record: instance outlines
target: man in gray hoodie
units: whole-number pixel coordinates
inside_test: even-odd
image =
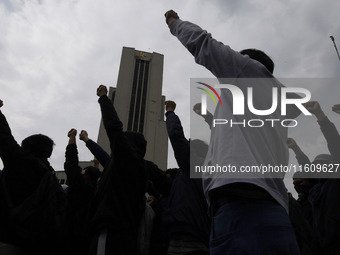
[[[288,150],[286,145],[287,135],[287,127],[279,124],[285,118],[291,119],[297,116],[296,107],[287,106],[287,115],[282,117],[279,100],[277,109],[268,116],[257,116],[247,108],[242,115],[233,115],[233,95],[229,89],[221,89],[221,98],[223,105],[218,104],[214,114],[214,119],[227,119],[237,123],[245,123],[231,126],[217,125],[212,127],[209,149],[205,161],[205,166],[235,166],[236,172],[217,172],[213,174],[207,173],[203,175],[203,181],[204,191],[213,217],[212,224],[210,246],[210,254],[295,254],[299,254],[295,236],[288,217],[288,198],[285,186],[283,182],[284,173],[282,172],[275,176],[261,172],[240,172],[246,167],[265,165],[275,167],[288,165]],[[171,10],[165,14],[167,24],[171,31],[195,58],[196,63],[204,66],[216,76],[221,84],[232,83],[246,95],[248,87],[253,87],[253,104],[256,109],[270,109],[272,105],[272,88],[279,90],[284,87],[272,74],[274,67],[272,60],[262,51],[251,49],[238,52],[212,38],[211,34],[194,24],[181,20],[175,11]],[[264,118],[281,120],[275,124],[267,122],[258,129],[245,124],[252,119],[262,119]]]

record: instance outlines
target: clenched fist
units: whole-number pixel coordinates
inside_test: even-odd
[[[99,96],[99,97],[104,95],[108,95],[107,94],[108,91],[106,86],[104,85],[100,85],[97,89],[97,96]]]

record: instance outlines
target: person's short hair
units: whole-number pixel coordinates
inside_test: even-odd
[[[304,174],[300,171],[296,172],[295,172],[293,176],[293,180],[300,179],[305,179],[304,176],[305,178]]]
[[[204,159],[205,158],[209,148],[209,145],[205,142],[199,139],[192,139],[194,140],[190,140],[190,149],[193,150],[192,154],[194,154],[196,156]]]
[[[261,63],[273,74],[274,67],[274,63],[270,57],[262,51],[261,50],[253,49],[245,49],[239,52],[243,55],[247,55],[252,59],[256,60]]]
[[[293,183],[294,183],[299,180],[302,181],[304,181],[305,184],[303,185],[313,186],[317,183],[317,179],[313,178],[311,178],[313,174],[309,172],[305,172],[300,171],[296,172],[295,172],[293,176]]]
[[[84,168],[84,172],[87,177],[89,178],[92,183],[97,183],[98,180],[101,175],[101,174],[100,170],[96,167],[92,166],[87,166],[89,167]]]
[[[145,156],[146,150],[147,141],[145,139],[143,134],[141,133],[130,131],[125,131],[124,133],[126,137],[133,146],[134,144],[137,153],[143,157]]]
[[[28,137],[23,140],[21,144],[21,147],[26,150],[32,153],[33,155],[44,158],[49,158],[51,155],[53,150],[54,142],[52,139],[45,135],[40,134],[36,134]]]
[[[328,164],[332,163],[332,158],[330,154],[320,154],[316,156],[312,163],[315,164]]]
[[[176,176],[179,171],[179,168],[170,168],[166,170],[165,173],[166,174],[170,176],[172,180],[174,180]]]

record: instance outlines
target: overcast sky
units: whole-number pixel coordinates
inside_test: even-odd
[[[189,113],[191,107],[189,101],[189,92],[190,78],[202,77],[206,78],[213,77],[208,71],[194,63],[193,58],[175,37],[171,35],[164,19],[164,13],[171,8],[177,11],[181,19],[193,22],[212,33],[213,37],[237,50],[248,48],[260,48],[272,57],[276,65],[274,73],[277,77],[292,78],[340,77],[340,63],[329,35],[333,35],[340,48],[340,25],[339,18],[340,2],[332,0],[255,0],[251,1],[217,0],[204,1],[198,0],[174,1],[146,0],[113,1],[109,0],[72,0],[46,1],[0,0],[0,97],[4,102],[2,112],[6,115],[14,136],[19,143],[26,137],[35,133],[43,133],[51,137],[56,144],[51,163],[56,170],[63,170],[64,154],[68,139],[66,134],[70,128],[86,129],[92,139],[97,140],[100,117],[99,106],[97,102],[96,89],[100,84],[115,87],[118,73],[122,47],[126,46],[149,52],[156,52],[164,55],[163,93],[167,99],[177,101],[177,113],[182,120],[186,135],[190,138]],[[305,126],[291,133],[312,158],[327,149],[314,119],[310,118],[303,122]],[[329,110],[332,105],[340,102],[340,95],[338,87],[334,86],[323,87],[323,83],[313,85],[312,97],[319,100],[327,115],[340,127],[339,116]],[[80,160],[89,160],[93,158],[80,140],[78,144]],[[176,167],[171,148],[169,148],[169,167]]]

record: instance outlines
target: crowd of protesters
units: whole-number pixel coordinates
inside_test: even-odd
[[[334,124],[327,118],[318,102],[313,101],[303,104],[305,108],[316,117],[328,146],[328,151],[317,156],[312,162],[292,138],[287,138],[287,127],[281,126],[276,127],[266,126],[256,129],[239,126],[231,128],[211,127],[212,118],[233,118],[231,92],[221,89],[221,95],[224,105],[218,105],[214,113],[201,114],[201,104],[195,105],[193,111],[202,116],[211,128],[211,137],[209,146],[200,140],[189,140],[185,137],[180,119],[175,113],[176,103],[172,101],[165,101],[167,131],[178,166],[174,169],[161,169],[152,162],[145,159],[147,141],[141,133],[123,131],[123,126],[107,93],[107,86],[101,85],[96,89],[103,122],[110,144],[110,153],[105,151],[82,130],[78,135],[104,169],[100,171],[96,166],[83,169],[79,166],[77,146],[77,130],[72,129],[67,133],[68,143],[66,148],[64,169],[67,175],[67,189],[60,185],[48,160],[53,151],[54,141],[46,135],[38,134],[27,137],[20,145],[15,140],[5,117],[0,110],[0,154],[4,167],[0,176],[0,254],[44,254],[61,255],[75,254],[104,255],[108,254],[123,255],[214,255],[237,254],[327,255],[340,254],[340,204],[336,201],[340,193],[340,180],[331,176],[309,175],[303,171],[295,174],[292,180],[299,197],[296,201],[288,192],[283,182],[284,176],[277,177],[224,173],[214,176],[202,174],[201,178],[190,178],[191,165],[231,164],[236,166],[265,164],[278,165],[288,164],[288,148],[293,149],[300,166],[330,166],[340,163],[340,136]],[[272,88],[284,87],[273,75],[274,63],[264,52],[252,48],[238,52],[212,38],[211,34],[194,24],[179,19],[177,13],[171,10],[164,15],[171,31],[194,57],[196,62],[211,71],[221,83],[227,78],[235,78],[235,85],[244,92],[249,85],[257,88],[253,95],[254,105],[262,109],[270,109]],[[286,112],[291,120],[299,115],[299,110],[292,105]],[[255,83],[243,82],[243,78],[263,78],[260,87]],[[340,114],[340,105],[334,105],[333,111]],[[249,119],[254,115],[247,111],[244,118]],[[282,119],[275,111],[271,118]],[[0,99],[0,109],[4,105]]]

